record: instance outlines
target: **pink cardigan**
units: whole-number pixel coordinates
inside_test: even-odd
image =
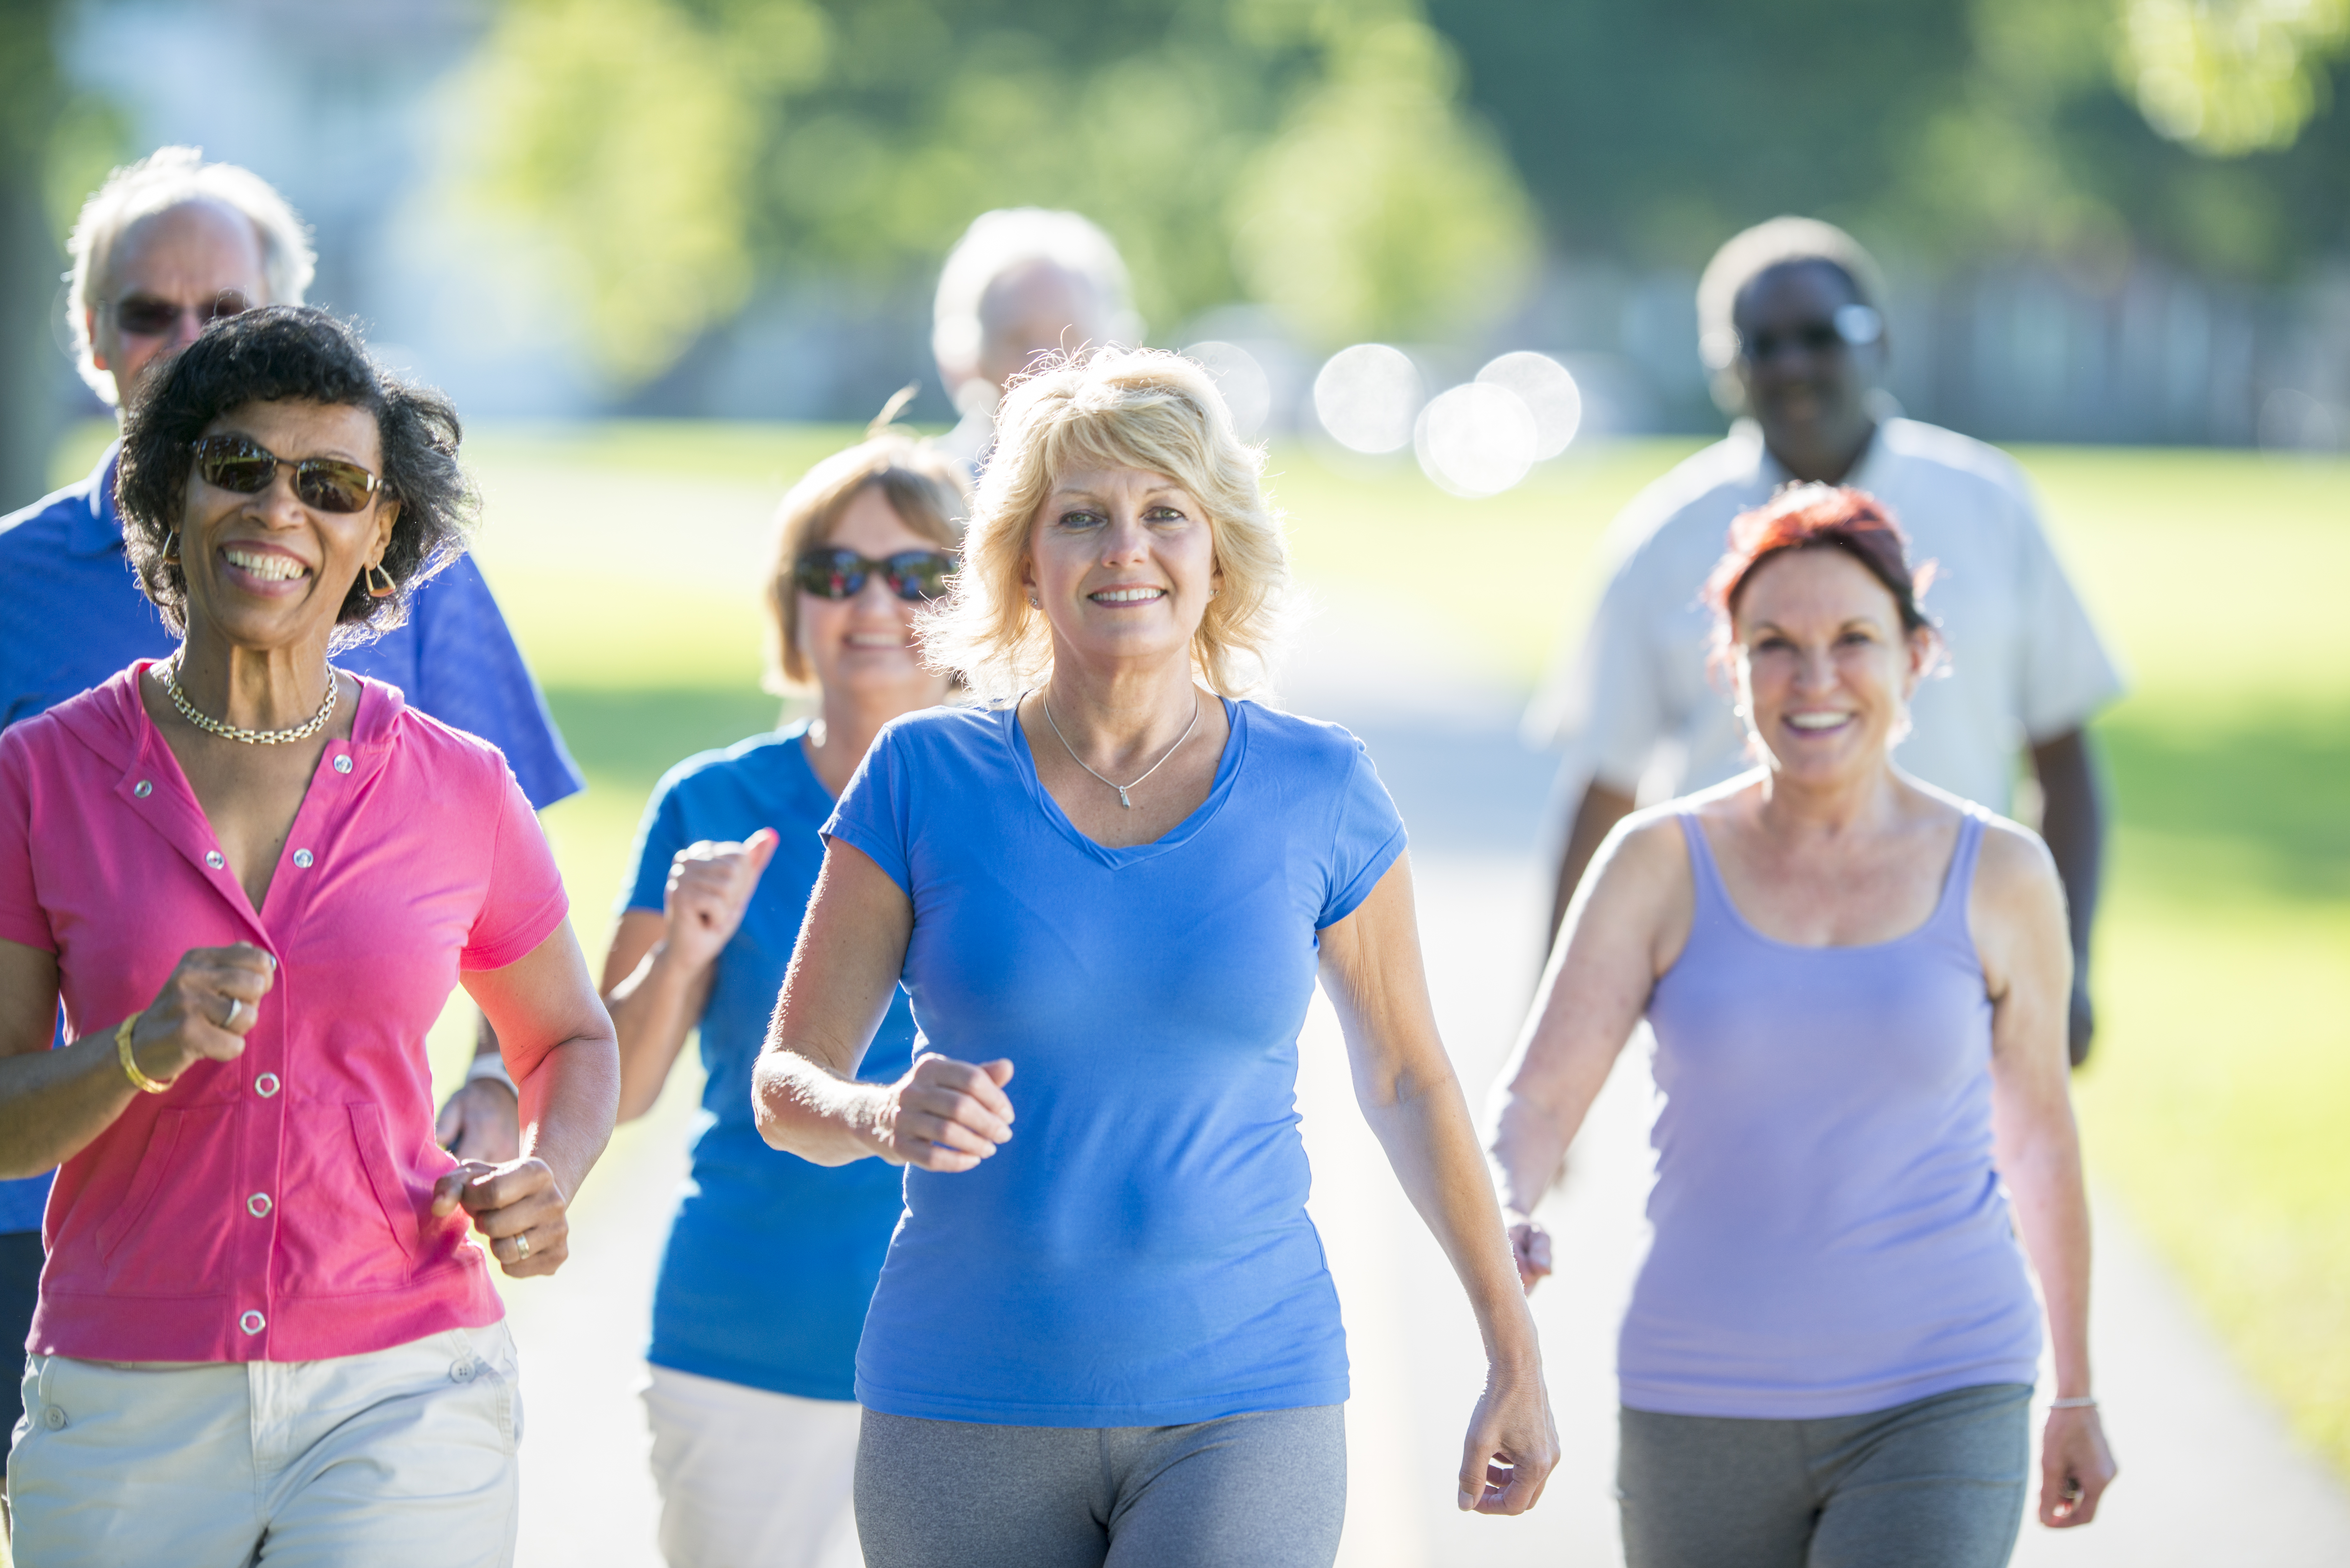
[[[559,927],[568,906],[541,827],[495,749],[407,708],[398,688],[363,680],[352,739],[328,744],[257,913],[225,862],[182,773],[138,699],[143,659],[99,688],[0,732],[0,938],[56,954],[69,1039],[108,1031],[150,1002],[185,950],[246,940],[275,954],[279,971],[238,1061],[196,1063],[163,1095],[138,1094],[106,1132],[61,1168],[45,1219],[46,1264],[29,1350],[101,1360],[297,1361],[357,1354],[498,1320],[503,1309],[462,1212],[436,1220],[429,1212],[432,1184],[455,1162],[436,1146],[425,1039],[463,970],[494,970],[522,959]]]

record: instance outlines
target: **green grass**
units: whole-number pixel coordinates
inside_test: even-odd
[[[2043,449],[2020,453],[2043,493],[2059,548],[2133,673],[2133,693],[2097,724],[2120,810],[2095,972],[2104,1025],[2098,1054],[2076,1085],[2093,1167],[2166,1252],[2245,1367],[2290,1411],[2301,1435],[2350,1476],[2350,619],[2339,599],[2350,575],[2350,462],[2190,452]],[[588,945],[597,950],[645,792],[672,761],[773,722],[776,704],[758,691],[767,518],[785,484],[852,431],[723,423],[485,429],[470,448],[490,504],[479,551],[593,786],[547,817]],[[1596,591],[1600,536],[1617,506],[1694,443],[1621,442],[1547,465],[1503,497],[1471,504],[1438,493],[1407,462],[1338,463],[1299,443],[1276,451],[1269,473],[1307,585],[1368,588],[1411,606],[1479,670],[1525,687]],[[105,432],[93,428],[60,450],[60,475],[86,473]],[[435,1047],[445,1071],[463,1054],[460,1030],[444,1026]]]

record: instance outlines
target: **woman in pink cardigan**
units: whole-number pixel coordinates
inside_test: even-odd
[[[329,651],[397,623],[411,588],[460,552],[471,501],[446,401],[381,374],[349,327],[316,310],[273,306],[221,320],[147,380],[127,422],[118,491],[130,562],[180,647],[0,735],[0,1175],[61,1168],[45,1220],[47,1256],[8,1480],[20,1562],[495,1565],[512,1561],[515,1498],[515,1360],[483,1251],[514,1276],[551,1273],[566,1259],[566,1207],[609,1135],[618,1091],[614,1035],[568,926],[562,886],[533,813],[496,750],[408,709],[399,690],[335,670]],[[505,1165],[461,1164],[435,1145],[425,1034],[461,981],[494,1023],[522,1098],[523,1157]],[[48,1050],[60,1003],[70,1044]]]

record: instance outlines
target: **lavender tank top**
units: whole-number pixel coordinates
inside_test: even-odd
[[[1991,1110],[1991,1007],[1966,917],[1984,820],[1970,807],[1932,916],[1906,937],[1861,947],[1805,948],[1777,941],[1752,929],[1730,901],[1696,814],[1680,814],[1694,879],[1695,916],[1684,952],[1656,985],[1648,1008],[1663,1106],[1653,1132],[1659,1175],[1648,1208],[1655,1236],[1620,1333],[1620,1394],[1627,1407],[1659,1413],[1757,1418],[1807,1418],[1869,1413],[1968,1386],[2035,1381],[2041,1318],[1993,1162]]]

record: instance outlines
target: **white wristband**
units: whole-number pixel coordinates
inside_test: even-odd
[[[485,1080],[494,1081],[503,1085],[519,1100],[518,1088],[499,1054],[494,1052],[475,1055],[471,1061],[465,1073],[464,1083],[469,1085],[475,1082]]]
[[[2050,1409],[2094,1408],[2098,1405],[2098,1400],[2094,1395],[2052,1399]]]

